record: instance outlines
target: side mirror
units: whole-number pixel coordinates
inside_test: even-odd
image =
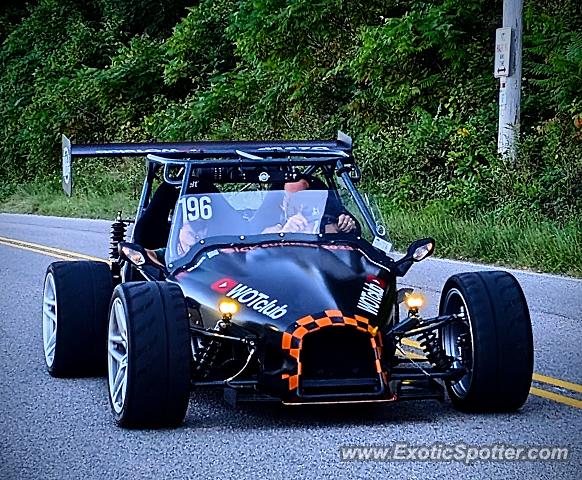
[[[413,262],[418,262],[423,260],[429,256],[434,252],[435,244],[435,240],[431,238],[424,238],[426,239],[417,240],[410,245],[407,251],[407,257],[410,256]]]
[[[426,238],[424,239],[416,240],[409,246],[406,255],[399,260],[395,262],[394,271],[397,276],[404,276],[411,267],[413,263],[421,261],[433,254],[435,246],[435,240],[431,238]]]

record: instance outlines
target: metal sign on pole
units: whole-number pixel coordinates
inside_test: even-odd
[[[519,132],[522,64],[522,22],[523,0],[503,0],[503,28],[496,29],[496,37],[494,71],[494,76],[500,80],[499,95],[498,148],[499,153],[509,160],[514,161],[516,156],[516,146]]]
[[[494,66],[494,74],[495,78],[506,77],[510,75],[511,36],[512,32],[511,27],[505,27],[496,29],[495,57]]]

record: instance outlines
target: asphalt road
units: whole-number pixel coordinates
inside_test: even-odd
[[[544,397],[532,394],[520,412],[513,414],[470,415],[457,412],[449,404],[430,401],[391,404],[386,406],[300,407],[257,406],[232,409],[224,404],[219,393],[193,393],[184,426],[175,430],[128,431],[117,428],[109,411],[106,382],[99,378],[63,380],[51,378],[45,370],[42,346],[41,315],[42,282],[47,265],[56,259],[25,243],[16,248],[10,238],[103,258],[107,256],[109,222],[0,214],[0,302],[4,305],[0,333],[0,479],[15,479],[270,478],[457,478],[580,478],[582,425],[582,323],[582,281],[568,278],[513,271],[524,289],[532,315],[536,353],[535,372],[553,380],[572,382],[566,388],[553,386],[543,381],[535,384]],[[499,443],[518,446],[569,446],[571,459],[559,462],[476,462],[468,466],[457,462],[340,462],[339,450],[342,445],[389,446],[397,442],[408,442],[415,446],[464,442],[478,447]],[[449,274],[491,267],[434,259],[414,266],[403,284],[423,289],[429,299],[428,315],[435,312],[440,289]]]

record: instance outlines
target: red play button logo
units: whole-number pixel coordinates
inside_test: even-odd
[[[211,285],[211,289],[218,292],[223,294],[231,290],[234,286],[238,285],[239,282],[227,277],[225,277],[215,282]]]
[[[384,280],[377,277],[373,275],[367,275],[366,282],[369,283],[374,283],[384,289],[386,285],[386,283]]]

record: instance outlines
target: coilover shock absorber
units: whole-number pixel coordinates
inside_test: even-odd
[[[118,247],[119,243],[125,241],[127,227],[127,223],[121,218],[121,211],[119,211],[116,218],[115,222],[112,223],[110,237],[110,248],[109,257],[111,261],[111,267],[114,281],[118,283],[121,277],[121,270],[119,260],[119,254]]]
[[[206,378],[209,374],[212,367],[215,361],[219,350],[220,342],[212,338],[211,340],[204,342],[200,353],[196,355],[193,370],[196,377],[201,378]]]
[[[440,343],[439,339],[434,331],[426,331],[419,335],[420,345],[425,353],[429,362],[439,369],[445,370],[451,367],[451,359],[447,356]]]
[[[213,338],[209,340],[204,339],[204,341],[199,344],[200,351],[194,355],[193,374],[199,378],[206,378],[214,365],[221,347],[221,341]],[[226,323],[220,319],[213,329],[218,332],[224,330]]]

